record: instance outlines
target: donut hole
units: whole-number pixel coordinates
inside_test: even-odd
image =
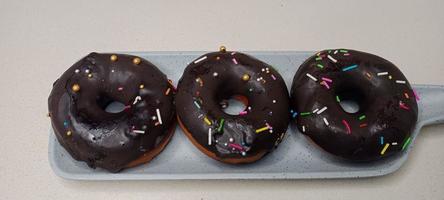
[[[242,112],[246,110],[248,105],[248,98],[242,95],[233,95],[228,98],[223,98],[219,103],[221,107],[221,108],[226,114],[233,115],[238,115]]]
[[[125,110],[125,104],[122,103],[118,101],[116,101],[105,95],[101,95],[97,100],[97,103],[105,112],[110,113],[119,113]]]
[[[357,113],[362,110],[365,97],[364,93],[360,90],[355,88],[349,88],[340,91],[336,93],[337,99],[338,101],[339,99],[339,104],[344,111],[344,112],[352,114]]]

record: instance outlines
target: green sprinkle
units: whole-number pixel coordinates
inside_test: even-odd
[[[339,104],[340,100],[339,96],[336,96],[336,100]]]
[[[221,132],[224,125],[224,119],[222,118],[219,123],[218,132]]]
[[[323,59],[320,57],[315,58],[316,61],[319,61]]]
[[[409,137],[404,143],[402,149],[403,151],[411,142],[411,138]]]
[[[328,54],[332,53],[331,52],[331,50],[328,50]]]
[[[359,117],[359,120],[362,120],[366,118],[366,117],[367,116],[363,115]]]
[[[345,50],[338,50],[342,53],[347,53],[349,51]]]
[[[325,67],[321,64],[317,64],[317,67],[321,68],[321,69]]]
[[[302,116],[310,115],[312,113],[310,112],[303,112],[299,114]]]

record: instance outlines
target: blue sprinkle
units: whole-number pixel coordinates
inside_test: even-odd
[[[380,138],[380,144],[383,145],[384,143],[384,137],[382,135]]]
[[[63,124],[66,128],[68,126],[68,122],[66,121],[64,121]]]
[[[343,68],[342,71],[345,71],[343,72],[350,70],[351,70],[359,66],[356,64],[354,65],[353,65]]]
[[[296,113],[295,111],[292,116],[294,118],[298,115],[297,111]]]

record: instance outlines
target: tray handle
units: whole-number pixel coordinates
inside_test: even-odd
[[[436,124],[440,124],[444,123],[444,85],[414,85],[413,87],[419,98],[418,102],[419,112],[419,121],[424,126]]]

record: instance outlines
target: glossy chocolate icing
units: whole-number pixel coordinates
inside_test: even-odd
[[[265,152],[269,152],[280,143],[287,129],[289,121],[289,97],[286,85],[277,71],[267,64],[242,53],[221,51],[206,54],[198,58],[187,66],[178,84],[178,92],[176,96],[176,108],[179,119],[198,144],[218,158],[238,158],[242,159],[250,158]],[[231,115],[224,112],[221,103],[234,96],[245,97],[247,104],[245,110],[238,115]]]
[[[355,161],[372,161],[393,155],[403,150],[410,141],[410,137],[416,123],[418,110],[414,92],[402,72],[392,63],[380,57],[367,53],[351,50],[340,49],[322,51],[306,60],[299,68],[294,78],[291,90],[291,106],[300,131],[311,138],[317,144],[326,151],[343,158]],[[338,102],[355,101],[359,106],[359,110],[355,113],[346,112]]]
[[[48,100],[49,111],[53,128],[56,136],[61,145],[77,160],[85,161],[91,168],[100,167],[115,173],[122,169],[129,163],[156,148],[175,123],[175,107],[173,103],[173,88],[164,74],[152,64],[146,60],[129,55],[119,54],[107,54],[91,53],[68,69],[54,84]],[[116,113],[110,113],[105,110],[106,106],[113,101],[117,101],[127,106],[123,111]],[[156,109],[159,109],[160,120],[157,116]]]

